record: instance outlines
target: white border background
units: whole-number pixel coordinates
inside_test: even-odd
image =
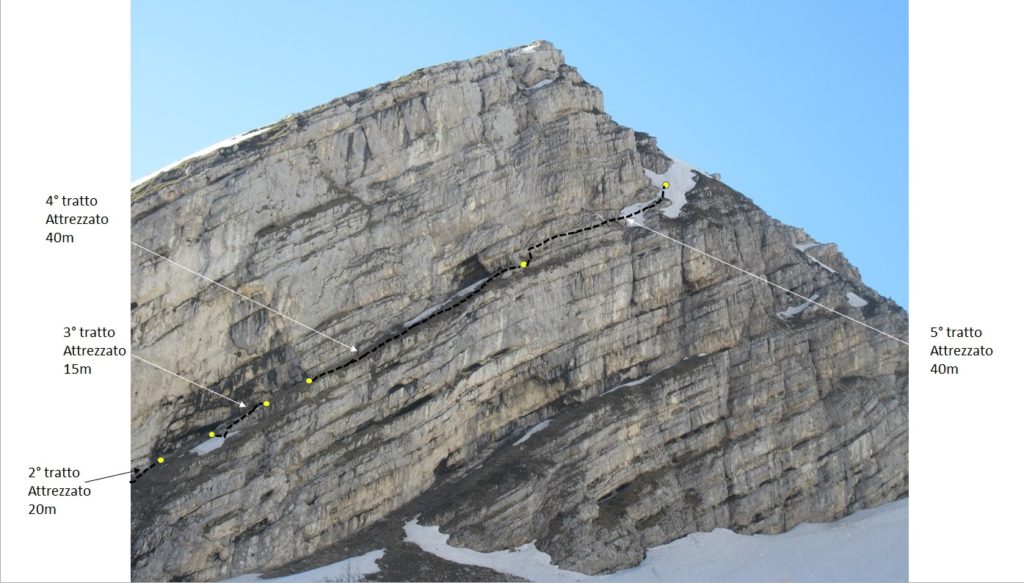
[[[63,375],[63,326],[114,327],[116,345],[130,347],[129,193],[130,155],[130,4],[126,1],[97,2],[4,0],[0,5],[0,90],[2,167],[0,185],[2,323],[0,327],[2,408],[0,535],[0,577],[5,581],[126,581],[130,575],[130,491],[126,478],[92,483],[90,498],[38,498],[31,501],[57,506],[57,515],[27,515],[29,485],[78,486],[85,479],[130,470],[130,378],[128,358],[89,359],[95,373],[89,376]],[[47,196],[61,194],[90,195],[101,199],[95,211],[110,216],[110,225],[48,228],[43,221],[49,212],[75,212],[43,204]],[[83,473],[80,480],[28,480],[29,466],[76,467]],[[50,244],[43,239],[50,230],[74,234],[74,244]]]
[[[910,580],[947,581],[1024,581],[1024,537],[1020,533],[1024,513],[1019,494],[1024,488],[1024,423],[1022,318],[1020,314],[1022,233],[1024,141],[1024,3],[1013,1],[951,1],[915,0],[910,3],[910,316],[911,327]],[[995,347],[996,355],[984,362],[960,361],[960,376],[938,376],[927,372],[935,360],[929,358],[931,326],[978,327],[984,330],[983,343]]]
[[[94,483],[90,500],[59,501],[60,515],[32,518],[25,514],[26,468],[31,465],[75,466],[90,476],[125,470],[129,457],[129,366],[127,358],[98,364],[98,374],[70,381],[61,374],[62,325],[116,326],[119,344],[128,344],[129,250],[130,4],[125,0],[98,2],[4,0],[0,17],[2,48],[2,165],[0,193],[2,228],[2,456],[2,580],[71,581],[128,581],[130,564],[129,490],[126,479]],[[1024,580],[1021,489],[1024,483],[1021,361],[1023,328],[1019,308],[1024,139],[1022,56],[1024,52],[1024,3],[1011,1],[948,2],[913,0],[910,14],[911,382],[911,580]],[[79,231],[81,243],[59,249],[42,241],[45,195],[62,193],[92,194],[102,198],[100,211],[112,217],[110,227]],[[984,363],[963,362],[959,377],[929,375],[930,326],[979,326],[998,354]]]

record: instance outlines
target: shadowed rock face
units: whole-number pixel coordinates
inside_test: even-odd
[[[246,141],[182,163],[133,189],[133,240],[347,344],[359,346],[358,354],[140,250],[133,250],[133,338],[135,353],[248,405],[270,400],[232,428],[223,446],[202,457],[187,451],[247,411],[138,362],[134,364],[132,428],[134,465],[145,468],[157,454],[168,458],[133,484],[133,578],[210,580],[286,566],[412,514],[453,534],[452,543],[485,551],[534,541],[561,567],[596,574],[636,564],[647,548],[696,531],[725,527],[742,532],[779,532],[806,521],[827,521],[907,494],[907,351],[902,344],[814,306],[788,319],[777,315],[801,301],[656,235],[615,222],[554,240],[535,250],[527,268],[510,270],[536,242],[614,217],[621,208],[659,196],[643,169],[663,173],[671,163],[650,137],[616,124],[603,110],[601,91],[585,82],[552,45],[543,43],[433,67],[284,119]],[[807,235],[772,219],[741,194],[702,174],[677,219],[647,210],[646,225],[893,335],[906,338],[907,313],[862,284],[858,273],[832,245],[799,250]],[[459,305],[402,333],[404,323],[498,270],[503,272]],[[513,444],[545,419],[551,423],[517,446]],[[867,301],[861,308],[848,303],[848,291]]]

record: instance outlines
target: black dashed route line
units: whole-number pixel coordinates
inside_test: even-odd
[[[134,483],[144,474],[157,465],[158,462],[152,462],[150,465],[143,469],[133,468],[132,474],[133,473],[130,483]],[[157,458],[162,460],[164,458]]]
[[[518,264],[499,269],[491,273],[473,291],[468,293],[457,301],[437,311],[407,327],[395,332],[366,351],[362,351],[359,356],[323,372],[307,377],[306,382],[311,383],[321,378],[344,370],[368,357],[373,353],[404,336],[417,327],[424,324],[441,315],[460,307],[484,289],[492,281],[512,271],[526,268],[533,259],[533,251],[563,237],[568,237],[631,218],[653,208],[665,200],[666,183],[662,188],[661,195],[655,200],[630,213],[619,215],[612,219],[606,219],[588,226],[553,235],[527,248],[527,259],[521,260]],[[212,430],[208,436],[226,438],[234,427],[262,407],[269,407],[269,400],[258,403],[226,425],[220,435]],[[164,456],[143,469],[133,468],[130,483],[135,483],[145,474],[154,467],[165,462]]]
[[[247,412],[237,417],[226,426],[221,434],[211,431],[208,437],[219,437],[226,438],[230,432],[231,428],[249,416],[261,407],[269,407],[269,401],[264,401],[250,408]],[[162,456],[144,468],[133,468],[131,472],[132,476],[128,483],[135,483],[145,474],[157,465],[165,463],[166,459]]]
[[[235,419],[225,427],[222,434],[218,435],[214,432],[211,432],[211,437],[221,437],[226,438],[230,432],[232,427],[243,420],[257,410],[261,405],[265,407],[269,407],[269,401],[264,401],[263,403],[259,403],[255,405],[248,411]]]
[[[659,198],[627,214],[620,215],[613,219],[607,219],[588,226],[557,234],[547,238],[527,248],[528,259],[517,264],[496,271],[487,276],[482,284],[459,300],[433,313],[419,321],[394,333],[357,357],[331,369],[309,376],[307,382],[313,382],[324,377],[341,371],[369,356],[379,349],[400,338],[416,327],[444,314],[462,305],[475,295],[479,293],[493,280],[509,272],[526,267],[533,258],[532,251],[558,238],[579,234],[611,223],[625,220],[642,213],[656,206],[664,200],[664,188]]]

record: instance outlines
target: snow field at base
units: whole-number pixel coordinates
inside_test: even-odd
[[[225,580],[225,582],[235,583],[261,581],[268,581],[278,583],[311,583],[357,581],[362,581],[365,576],[379,572],[377,561],[383,557],[385,552],[383,548],[318,568],[277,578],[263,579],[260,574],[247,574]]]
[[[450,561],[483,567],[535,581],[603,583],[664,582],[832,582],[860,581],[865,582],[906,581],[908,577],[908,499],[903,499],[872,509],[859,511],[836,522],[802,524],[785,533],[773,535],[740,535],[726,529],[717,529],[708,533],[696,533],[648,550],[646,557],[638,566],[607,575],[592,576],[561,569],[551,564],[550,556],[540,551],[531,543],[514,549],[484,553],[447,545],[449,535],[441,534],[438,526],[421,526],[415,519],[405,524],[405,539],[431,554]]]

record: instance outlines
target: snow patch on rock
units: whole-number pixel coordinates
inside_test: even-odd
[[[480,288],[490,277],[486,277],[480,279],[466,287],[458,291],[456,295],[459,297],[464,297],[474,292]]]
[[[815,301],[819,298],[818,294],[813,294],[809,299],[809,300],[796,306],[789,306],[786,310],[777,313],[777,316],[785,320],[790,319],[798,315],[814,304]]]
[[[832,273],[837,273],[834,269],[827,265],[826,265],[816,258],[808,254],[805,255],[814,262],[828,271]]]
[[[856,294],[852,292],[848,292],[846,295],[849,305],[856,308],[860,308],[866,306],[868,302]]]
[[[808,250],[822,246],[822,243],[810,242],[806,242],[802,243],[792,245],[798,250],[815,263],[832,273],[837,273],[834,269],[823,263],[818,259],[812,255],[808,253]]]
[[[521,437],[513,443],[513,446],[518,446],[525,442],[538,432],[546,428],[551,424],[551,420],[546,420],[537,424],[532,427]]]
[[[363,581],[366,576],[380,571],[377,561],[384,557],[385,549],[379,549],[354,557],[321,567],[287,576],[265,579],[259,574],[247,574],[225,580],[225,582],[238,583],[245,582],[266,581],[280,583],[312,583],[342,581]]]
[[[262,128],[251,130],[216,143],[191,154],[138,179],[130,184],[130,188],[133,188],[148,181],[162,173],[172,169],[181,164],[189,160],[200,157],[222,148],[236,145],[262,134],[271,129],[272,125],[269,125]]]
[[[634,214],[642,208],[658,200],[657,198],[644,202],[636,203],[628,206],[619,211],[618,216],[625,217],[632,214],[633,216],[627,218],[624,222],[627,226],[632,227],[640,225],[645,225],[645,217],[643,213]]]
[[[654,375],[649,375],[639,379],[629,382],[621,384],[610,389],[601,394],[602,396],[605,395],[610,394],[622,388],[624,388],[638,385],[643,383],[650,379]]]
[[[403,327],[408,328],[427,319],[442,309],[445,304],[444,303],[431,306],[421,312],[413,318],[403,323]]]
[[[658,174],[650,170],[644,169],[645,174],[657,188],[661,188],[663,182],[669,182],[670,186],[665,192],[665,197],[670,201],[669,205],[660,209],[667,218],[677,218],[686,202],[686,194],[696,186],[697,178],[696,174],[699,170],[687,163],[673,158],[669,169],[663,174]]]
[[[213,437],[203,442],[190,450],[190,452],[195,453],[201,456],[209,453],[221,447],[226,439],[225,437]]]
[[[438,304],[433,305],[427,308],[411,319],[403,323],[404,328],[408,328],[429,318],[438,312],[447,307],[457,299],[465,297],[478,290],[490,277],[485,277],[460,290],[453,296]]]

